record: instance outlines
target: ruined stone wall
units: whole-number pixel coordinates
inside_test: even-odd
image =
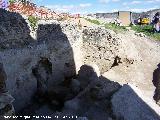
[[[39,21],[37,30],[35,31],[36,37],[33,39],[30,34],[30,29],[29,25],[25,19],[16,13],[12,13],[2,10],[2,13],[0,17],[0,31],[7,30],[0,35],[0,43],[2,43],[0,47],[0,56],[2,60],[3,65],[7,75],[6,85],[11,94],[15,99],[13,104],[16,111],[20,110],[28,104],[39,88],[41,91],[45,91],[46,87],[49,90],[54,88],[53,86],[60,83],[64,80],[72,77],[76,75],[82,65],[85,64],[95,65],[100,71],[100,73],[104,73],[113,67],[121,63],[126,57],[123,50],[129,51],[127,47],[122,45],[121,39],[117,38],[115,33],[112,31],[104,29],[106,28],[97,27],[89,28],[87,27],[80,30],[78,26],[67,22],[47,21]],[[17,33],[17,30],[23,30],[19,33]],[[14,15],[14,22],[13,24],[12,17]],[[44,60],[44,64],[40,63]],[[131,56],[132,54],[125,53]],[[22,27],[20,24],[17,23],[22,23]],[[45,61],[49,61],[46,64]],[[11,34],[6,34],[9,32]],[[12,39],[15,37],[14,41]],[[36,87],[40,86],[40,88]]]
[[[66,78],[74,76],[76,73],[77,66],[81,62],[77,54],[73,52],[73,49],[79,51],[78,45],[76,45],[80,43],[80,35],[78,34],[78,30],[75,25],[58,23],[52,23],[48,24],[40,21],[37,31],[37,40],[33,39],[30,35],[30,31],[29,27],[25,21],[20,15],[16,13],[12,13],[2,10],[0,18],[0,31],[2,31],[0,35],[0,39],[1,45],[0,54],[5,71],[6,71],[7,77],[6,85],[11,94],[15,99],[13,104],[16,111],[20,110],[28,104],[35,93],[37,89],[37,78],[33,74],[33,70],[40,60],[44,58],[48,59],[52,66],[52,73],[48,79],[47,77],[47,86],[50,90],[53,84],[57,84],[62,81]],[[45,76],[46,72],[44,70],[40,70],[40,76]],[[76,58],[79,63],[75,62]],[[16,32],[22,30],[18,33]]]
[[[1,35],[0,40],[0,49],[4,49],[18,47],[24,46],[28,44],[30,41],[31,43],[30,32],[29,27],[25,20],[20,14],[16,13],[12,13],[2,9],[0,9],[0,37]]]

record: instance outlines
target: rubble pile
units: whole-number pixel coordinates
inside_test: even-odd
[[[110,32],[105,29],[98,27],[96,28],[87,28],[83,30],[83,51],[85,51],[84,54],[84,63],[88,63],[91,62],[97,64],[99,68],[101,73],[103,73],[109,70],[112,66],[116,57],[117,55],[118,57],[119,49],[119,43],[120,45],[118,38],[115,38]]]

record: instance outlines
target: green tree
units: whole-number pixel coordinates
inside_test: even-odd
[[[39,19],[33,16],[29,16],[28,19],[33,30],[35,30],[36,25],[37,25],[38,20]]]
[[[11,3],[15,3],[17,1],[15,0],[9,0],[10,5]]]

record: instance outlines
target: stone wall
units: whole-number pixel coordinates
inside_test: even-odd
[[[0,34],[0,43],[4,46],[0,46],[0,56],[2,60],[3,65],[7,75],[6,85],[11,94],[15,99],[13,104],[16,111],[20,111],[24,107],[28,105],[37,91],[38,90],[42,91],[54,89],[54,86],[61,83],[65,80],[71,78],[77,74],[83,64],[88,64],[92,66],[90,67],[96,66],[97,69],[99,69],[101,74],[107,71],[113,67],[118,65],[125,61],[125,60],[130,61],[127,57],[132,58],[132,54],[129,52],[125,52],[134,47],[130,48],[125,46],[125,41],[122,42],[113,31],[107,30],[104,28],[93,26],[95,27],[84,27],[83,29],[79,29],[78,25],[63,21],[64,22],[50,21],[39,21],[37,30],[33,32],[35,32],[35,36],[34,40],[30,34],[31,33],[29,25],[25,19],[20,15],[16,13],[12,13],[2,10],[1,9],[0,24],[0,31],[2,31],[2,34]],[[23,30],[18,33],[17,34],[17,30]],[[12,16],[14,16],[14,20],[12,20]],[[22,23],[22,27],[20,24],[17,23]],[[6,34],[9,32],[11,34]]]
[[[30,37],[30,30],[28,25],[25,20],[20,14],[16,13],[9,12],[3,9],[0,9],[0,37],[1,35],[0,40],[0,49],[5,49],[10,48],[19,47],[29,44],[29,41],[30,43],[32,39]]]
[[[47,85],[50,90],[53,84],[57,84],[67,78],[74,76],[76,72],[77,67],[81,62],[77,54],[73,52],[73,49],[78,51],[80,49],[77,44],[79,44],[81,36],[79,35],[78,30],[76,25],[74,25],[63,23],[44,23],[43,21],[39,23],[37,31],[37,40],[33,39],[30,35],[30,31],[29,27],[26,21],[19,14],[15,13],[11,13],[7,11],[1,10],[0,23],[0,31],[2,31],[0,36],[1,48],[0,55],[2,59],[2,62],[7,75],[7,79],[6,84],[7,88],[15,99],[13,104],[16,111],[20,110],[28,104],[35,93],[37,89],[37,78],[32,74],[33,70],[40,60],[44,58],[48,59],[52,66],[52,73],[50,78],[44,78],[47,79]],[[46,71],[42,70],[43,71],[39,72],[43,74],[41,76],[45,75]],[[76,58],[78,62],[75,63]],[[20,30],[19,33],[16,31]]]

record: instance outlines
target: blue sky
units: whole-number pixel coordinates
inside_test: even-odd
[[[32,0],[39,6],[45,6],[54,10],[58,12],[68,12],[74,14],[78,13],[83,14],[102,12],[112,12],[120,10],[127,10],[131,11],[138,12],[146,11],[152,9],[160,8],[160,0]]]

